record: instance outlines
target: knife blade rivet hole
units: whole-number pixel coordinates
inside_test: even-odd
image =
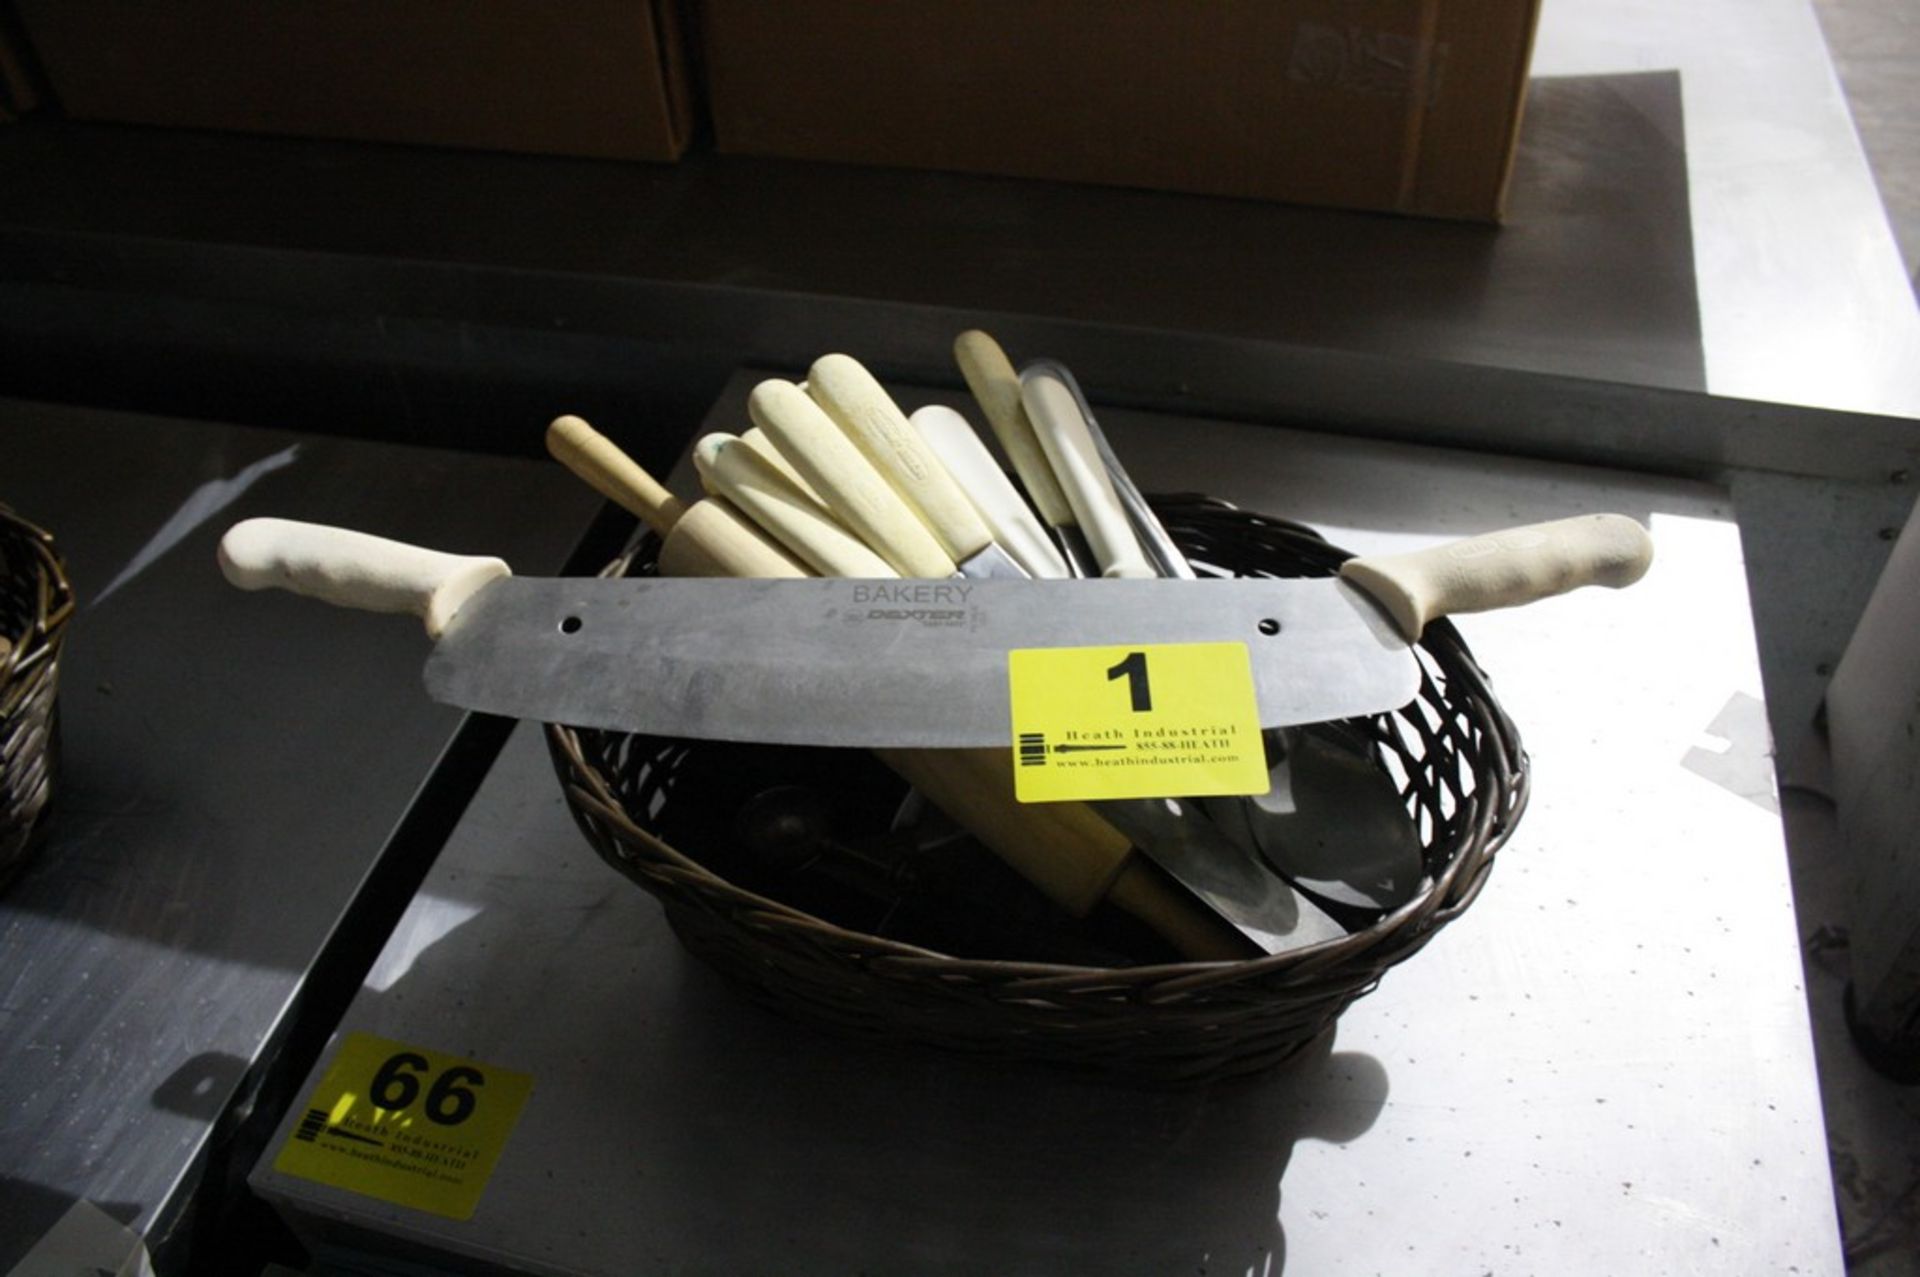
[[[1256,628],[1260,634],[1271,637],[1279,634],[1283,628],[1279,620],[1267,618],[1259,621]]]
[[[581,617],[569,615],[560,621],[559,628],[561,633],[570,635],[578,632],[584,626]]]

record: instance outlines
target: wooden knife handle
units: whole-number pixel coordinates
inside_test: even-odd
[[[1067,383],[1042,361],[1029,365],[1021,375],[1023,399],[1046,456],[1106,577],[1149,578],[1159,575],[1145,558],[1073,394]]]
[[[1073,511],[1052,470],[1023,402],[1020,379],[1003,349],[987,332],[970,330],[957,336],[953,348],[955,361],[1040,518],[1050,527],[1067,527],[1075,524]]]
[[[581,418],[569,415],[554,419],[544,436],[550,454],[599,493],[637,516],[663,538],[658,563],[663,574],[689,576],[751,576],[774,577],[806,575],[798,563],[725,502],[701,501],[689,508],[614,443]]]
[[[544,437],[550,454],[602,495],[636,515],[663,537],[685,512],[684,504],[637,464],[625,452],[581,418],[565,414],[551,422]]]
[[[864,366],[844,353],[819,357],[809,369],[806,390],[929,529],[947,556],[959,564],[981,552],[994,540],[989,527],[935,453],[927,445],[892,398]]]
[[[1418,639],[1429,621],[1443,616],[1505,608],[1544,599],[1590,584],[1620,588],[1639,580],[1650,566],[1653,549],[1648,533],[1637,521],[1619,514],[1596,514],[1518,527],[1407,553],[1353,558],[1342,566],[1341,575],[1380,602],[1409,641]]]
[[[1020,804],[1014,797],[1012,766],[1007,749],[884,749],[874,751],[883,761],[1008,862],[1070,914],[1084,917],[1104,898],[1131,854],[1131,842],[1083,803]]]
[[[352,530],[274,518],[252,518],[233,525],[222,538],[217,557],[228,582],[244,590],[278,588],[340,606],[370,611],[408,613],[422,618],[429,635],[437,639],[463,603],[484,586],[511,573],[499,558],[449,554]]]

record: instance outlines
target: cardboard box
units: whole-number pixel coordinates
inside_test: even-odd
[[[1082,181],[1468,219],[1497,219],[1501,210],[1526,88],[1539,0],[884,0],[703,0],[703,52],[717,144],[721,151]]]
[[[686,147],[693,115],[674,0],[163,0],[13,0],[54,95],[67,114],[79,119],[627,159],[674,160]]]

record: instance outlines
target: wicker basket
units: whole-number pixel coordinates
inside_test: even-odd
[[[57,686],[59,656],[65,629],[74,607],[71,585],[49,534],[0,505],[0,885],[18,872],[38,843],[42,817],[53,792],[58,753]]]
[[[1371,740],[1374,759],[1397,783],[1420,833],[1427,876],[1413,900],[1343,938],[1282,954],[1237,962],[1199,963],[1172,959],[1117,966],[956,953],[954,949],[886,937],[897,909],[880,909],[828,922],[818,901],[758,890],[722,819],[688,820],[686,816],[736,811],[753,788],[783,774],[812,774],[879,812],[893,799],[860,752],[728,746],[549,726],[549,747],[576,822],[604,859],[659,899],[682,944],[770,1007],[854,1034],[1006,1058],[1042,1060],[1153,1083],[1194,1083],[1276,1067],[1323,1034],[1342,1011],[1473,902],[1525,806],[1528,772],[1518,735],[1453,626],[1432,624],[1418,648],[1424,676],[1418,699],[1401,711],[1347,724]],[[1154,502],[1169,531],[1204,575],[1293,576],[1330,575],[1347,555],[1303,527],[1251,514],[1202,497],[1171,497]],[[607,575],[649,575],[654,544],[649,539],[606,570]]]

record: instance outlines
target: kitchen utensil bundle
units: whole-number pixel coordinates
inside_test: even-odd
[[[0,505],[0,884],[22,868],[38,840],[42,819],[53,792],[58,762],[57,700],[59,659],[68,622],[74,610],[73,591],[50,534]]]
[[[1139,920],[1180,955],[1194,959],[1228,959],[1246,954],[1245,941],[1156,874],[1121,834],[1080,804],[1022,805],[1013,799],[1010,761],[1005,750],[887,749],[881,755],[887,765],[970,829],[979,839],[1074,918],[1083,918],[1105,905]],[[686,561],[682,571],[791,580],[808,574],[796,557],[770,558],[754,540],[753,526],[725,496],[710,496],[687,509],[665,503],[666,492],[626,460],[604,465],[616,450],[581,419],[563,416],[548,428],[549,449],[568,466],[592,465],[595,484],[643,519],[663,539],[656,570],[670,573],[672,554]],[[732,654],[713,678],[694,677],[713,695],[738,686],[749,660],[741,649],[766,622],[754,621],[744,633],[726,626],[695,641],[670,643],[668,660],[683,660],[713,646]],[[777,711],[796,694],[795,670],[778,659],[759,661],[764,696],[751,699]],[[719,582],[652,581],[645,588],[701,588],[688,617],[714,617],[708,594]],[[229,549],[245,561],[274,559],[271,551],[249,551],[238,537]],[[585,720],[551,712],[530,716],[581,727],[597,714],[583,709]],[[687,554],[682,535],[698,521],[699,553]],[[788,485],[786,500],[811,499],[811,488]],[[774,521],[788,530],[819,518],[810,512],[805,519]],[[785,607],[771,623],[777,633],[791,622]],[[713,451],[712,437],[696,445],[696,459]],[[685,735],[683,719],[666,730],[673,736]],[[671,682],[690,673],[684,669],[664,676]],[[753,495],[734,491],[732,497],[751,503]],[[587,633],[585,621],[566,638]],[[615,729],[632,730],[633,724],[616,722]]]
[[[1522,603],[1586,584],[1627,585],[1644,571],[1651,548],[1637,523],[1606,514],[1525,528],[1407,555],[1353,559],[1304,529],[1201,499],[1149,503],[1125,472],[1069,371],[1047,360],[1018,372],[990,336],[968,332],[955,343],[956,359],[1014,473],[1010,478],[959,412],[933,404],[909,416],[854,359],[829,354],[799,382],[770,379],[753,388],[742,433],[708,435],[693,450],[707,498],[684,506],[576,417],[554,422],[549,449],[652,529],[597,580],[514,578],[499,561],[437,554],[327,529],[257,520],[235,527],[222,545],[223,564],[237,585],[279,585],[352,606],[417,612],[438,641],[427,666],[428,690],[447,702],[544,721],[575,819],[603,856],[658,896],[687,946],[773,1002],[864,1032],[1171,1078],[1246,1071],[1285,1059],[1470,901],[1525,803],[1525,758],[1446,614]],[[864,746],[1071,919],[1120,918],[1149,941],[1128,966],[967,957],[834,924],[717,873],[673,845],[697,766],[729,748]],[[1205,642],[1246,646],[1274,784],[1265,797],[1022,803],[1014,801],[1007,654],[1036,647]],[[840,885],[892,881],[866,851],[824,835],[812,806],[778,782],[733,800],[769,818],[734,831],[775,864],[833,858]]]
[[[1420,685],[1409,705],[1342,726],[1368,743],[1370,762],[1395,779],[1419,843],[1420,882],[1411,899],[1350,934],[1312,947],[1238,960],[1166,960],[1130,966],[972,954],[840,923],[715,870],[674,811],[683,800],[697,811],[711,805],[705,790],[679,787],[686,772],[711,753],[713,770],[727,770],[733,744],[550,725],[547,738],[575,821],[604,860],[656,896],[685,948],[770,1008],[850,1035],[1008,1060],[1036,1060],[1153,1084],[1194,1084],[1272,1068],[1315,1039],[1393,966],[1414,954],[1474,900],[1526,805],[1529,778],[1520,738],[1452,624],[1432,625],[1419,646]],[[954,806],[974,833],[1000,834],[1000,846],[1032,853],[1020,867],[1035,878],[1058,871],[1050,896],[1057,902],[1092,896],[1086,917],[1064,919],[1074,930],[1121,912],[1081,856],[1118,855],[1134,876],[1155,869],[1085,803],[1021,805],[1010,800],[1010,767],[975,772],[977,806]],[[1346,556],[1303,528],[1218,503],[1198,501],[1158,507],[1172,534],[1210,567],[1225,573],[1328,577]],[[654,574],[660,540],[650,535],[606,567],[608,579]],[[903,778],[920,780],[901,760],[944,756],[991,764],[1003,751],[884,751]]]

